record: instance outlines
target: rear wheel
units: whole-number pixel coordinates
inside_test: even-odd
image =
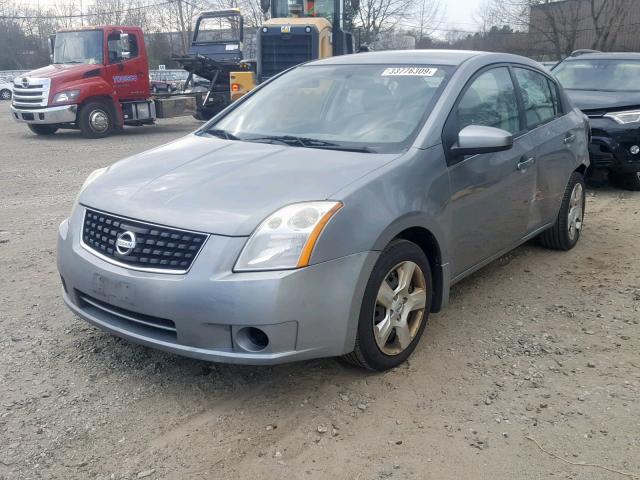
[[[39,124],[28,124],[28,128],[34,133],[38,135],[53,135],[59,129],[55,125]]]
[[[622,188],[633,191],[640,191],[640,172],[625,173],[611,172],[610,177],[611,181],[616,185]]]
[[[539,238],[542,245],[550,249],[563,250],[567,251],[573,248],[579,240],[584,218],[585,204],[585,185],[583,175],[578,172],[574,172],[571,176],[566,188],[560,210],[554,226],[541,234]]]
[[[423,251],[414,243],[404,240],[396,240],[384,250],[374,268],[366,287],[360,314],[354,351],[344,358],[352,363],[371,370],[383,371],[397,366],[404,362],[414,350],[425,328],[432,301],[432,278],[429,262]]]
[[[11,90],[7,89],[3,89],[1,90],[0,91],[0,99],[3,100],[9,100],[12,98],[12,94]]]
[[[91,101],[80,108],[78,115],[78,125],[83,136],[87,138],[102,138],[108,136],[114,128],[114,123],[112,111],[110,105],[102,101]]]

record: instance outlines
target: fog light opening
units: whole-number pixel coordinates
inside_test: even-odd
[[[244,327],[237,332],[236,337],[236,341],[239,346],[245,350],[252,352],[258,352],[263,350],[268,346],[269,342],[268,336],[260,329],[253,327]]]
[[[634,145],[630,147],[630,151],[632,153],[630,154],[637,155],[640,153],[640,146],[636,145]]]

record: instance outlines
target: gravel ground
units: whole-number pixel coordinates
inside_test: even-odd
[[[135,345],[108,335],[75,318],[62,303],[55,263],[56,226],[68,215],[78,189],[89,172],[121,158],[180,137],[199,125],[192,119],[165,121],[154,127],[130,128],[108,139],[89,141],[71,131],[40,139],[8,118],[8,104],[0,104],[0,272],[0,479],[194,479],[198,478],[396,479],[532,479],[539,478],[610,479],[639,478],[640,472],[640,248],[640,194],[605,187],[589,193],[586,226],[579,247],[568,253],[549,252],[530,242],[454,287],[450,307],[431,318],[422,341],[407,364],[385,374],[369,374],[329,359],[268,368],[227,366],[186,359]]]

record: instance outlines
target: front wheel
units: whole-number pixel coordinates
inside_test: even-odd
[[[567,185],[557,219],[553,227],[542,233],[539,237],[541,244],[546,247],[551,249],[568,251],[576,245],[580,237],[583,224],[585,208],[585,183],[583,175],[578,172],[573,172]]]
[[[12,94],[11,90],[7,89],[3,89],[1,90],[0,91],[0,99],[3,100],[11,100],[12,96]]]
[[[111,107],[106,102],[98,101],[91,101],[80,108],[78,115],[78,125],[83,136],[87,138],[102,138],[108,136],[114,128],[114,122]]]
[[[28,124],[28,128],[34,133],[38,135],[43,135],[43,136],[55,134],[58,129],[55,125],[39,124]]]
[[[432,298],[432,276],[429,262],[422,249],[415,244],[405,240],[395,240],[383,251],[372,272],[366,287],[360,314],[354,351],[345,357],[349,362],[371,370],[384,371],[398,366],[408,358],[415,348],[425,328],[430,310]]]
[[[640,172],[622,173],[615,172],[611,172],[610,177],[613,183],[618,186],[627,190],[636,191],[640,191]]]

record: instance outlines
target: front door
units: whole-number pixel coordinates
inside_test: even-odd
[[[445,134],[451,131],[456,139],[460,130],[469,125],[485,125],[509,131],[516,137],[513,148],[507,151],[475,155],[463,158],[449,159],[449,172],[451,191],[451,232],[453,261],[452,270],[455,278],[512,246],[526,235],[529,206],[535,193],[535,146],[529,136],[521,134],[523,130],[514,84],[508,67],[500,66],[483,71],[475,77],[465,89],[448,119]]]
[[[114,30],[107,33],[107,70],[108,78],[120,100],[136,100],[148,97],[149,87],[148,68],[146,56],[140,54],[143,46],[144,39],[139,31],[128,31],[124,30]],[[128,47],[121,39],[121,33],[128,33]],[[124,54],[126,48],[128,48],[128,55]]]

